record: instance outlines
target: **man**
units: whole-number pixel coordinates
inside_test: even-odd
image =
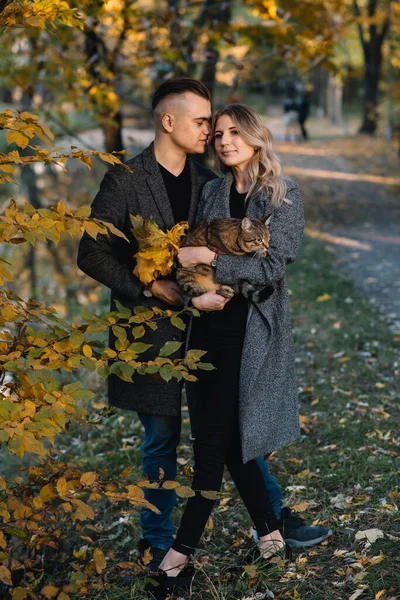
[[[84,234],[79,248],[78,265],[83,271],[111,289],[111,306],[114,310],[116,299],[129,308],[139,305],[164,308],[184,306],[182,295],[177,283],[168,279],[159,279],[147,288],[132,274],[135,265],[133,257],[139,246],[131,233],[129,215],[139,214],[145,219],[152,217],[164,231],[183,219],[193,223],[203,184],[216,177],[214,173],[192,160],[187,154],[204,154],[210,133],[211,101],[208,89],[198,81],[187,78],[175,78],[164,82],[155,92],[152,103],[155,122],[155,140],[148,148],[127,163],[133,172],[118,166],[107,172],[92,206],[92,217],[112,223],[127,236],[129,243],[116,236],[98,236],[96,240]],[[158,480],[161,467],[167,480],[175,479],[177,472],[176,450],[180,437],[180,407],[181,385],[175,380],[168,381],[135,374],[134,383],[126,382],[111,374],[109,378],[109,401],[112,406],[137,411],[144,428],[143,471],[151,480]],[[146,490],[146,498],[160,509],[160,515],[144,510],[140,519],[144,538],[138,543],[141,553],[151,546],[153,557],[151,568],[157,567],[173,541],[174,527],[170,519],[176,497],[173,491]],[[155,356],[167,340],[182,340],[184,334],[172,326],[168,320],[161,320],[156,331],[146,333],[146,343],[153,344],[152,351]],[[208,293],[192,301],[198,309],[222,310],[227,300],[215,293]],[[259,460],[271,498],[280,513],[281,495],[279,486],[269,473],[265,461]],[[308,528],[307,540],[314,539],[313,545],[331,533],[324,528]],[[287,518],[286,530],[293,530]],[[111,335],[111,345],[115,342]]]

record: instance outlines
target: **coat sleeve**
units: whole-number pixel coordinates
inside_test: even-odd
[[[262,259],[255,259],[249,256],[235,256],[219,255],[214,276],[216,282],[232,285],[243,279],[254,285],[261,286],[272,285],[284,277],[287,264],[291,262],[296,258],[301,244],[305,222],[301,190],[297,184],[292,180],[288,186],[286,197],[291,203],[283,203],[274,213],[270,227],[271,239],[267,257]]]
[[[136,300],[142,291],[144,286],[137,277],[133,275],[131,267],[118,259],[117,246],[122,240],[113,234],[105,235],[98,235],[96,239],[85,233],[82,238],[79,246],[77,263],[79,268],[94,279],[110,288],[119,295],[124,296],[132,300]],[[124,231],[126,222],[129,217],[126,196],[121,179],[123,175],[118,168],[107,172],[104,177],[99,190],[92,204],[91,211],[91,217],[111,223],[121,231]],[[124,242],[127,252],[132,252],[131,246]]]

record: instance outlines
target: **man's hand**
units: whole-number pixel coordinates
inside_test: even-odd
[[[215,292],[208,292],[196,297],[192,297],[192,305],[197,309],[203,311],[213,311],[222,310],[225,306],[229,299],[223,297]]]
[[[151,291],[154,297],[155,297],[167,304],[178,307],[182,308],[184,304],[181,290],[178,285],[174,282],[169,280],[155,280],[151,287]]]
[[[187,268],[191,268],[196,266],[199,264],[203,264],[210,265],[211,261],[214,259],[215,253],[205,246],[188,246],[180,249],[178,253],[178,260],[182,267]]]

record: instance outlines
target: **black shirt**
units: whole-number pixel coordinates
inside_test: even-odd
[[[191,196],[191,184],[189,164],[187,160],[183,170],[177,177],[160,164],[158,163],[163,179],[174,217],[175,223],[188,220],[189,211]]]
[[[239,293],[234,295],[232,299],[226,304],[222,311],[216,311],[202,314],[201,319],[194,319],[193,326],[193,336],[192,347],[197,347],[194,341],[199,341],[202,336],[206,337],[211,336],[215,339],[223,339],[228,340],[233,343],[243,343],[248,311],[248,301],[244,296]],[[244,218],[246,211],[246,207],[245,203],[246,193],[240,194],[236,189],[233,182],[230,193],[230,216],[233,218]]]

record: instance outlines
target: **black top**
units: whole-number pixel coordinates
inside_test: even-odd
[[[236,189],[234,182],[231,187],[230,196],[230,217],[243,219],[245,217],[246,209],[245,201],[247,193],[239,193]]]
[[[189,164],[187,160],[183,171],[177,176],[174,175],[159,163],[158,163],[163,179],[174,217],[175,223],[188,220],[191,195],[191,184]]]
[[[226,304],[222,311],[216,311],[202,314],[201,319],[194,319],[191,346],[196,349],[196,340],[201,343],[202,336],[227,339],[233,343],[243,343],[248,311],[248,300],[239,293],[234,295],[232,299]],[[231,189],[230,196],[230,216],[233,218],[244,218],[246,210],[245,201],[246,193],[238,193],[233,182]]]

